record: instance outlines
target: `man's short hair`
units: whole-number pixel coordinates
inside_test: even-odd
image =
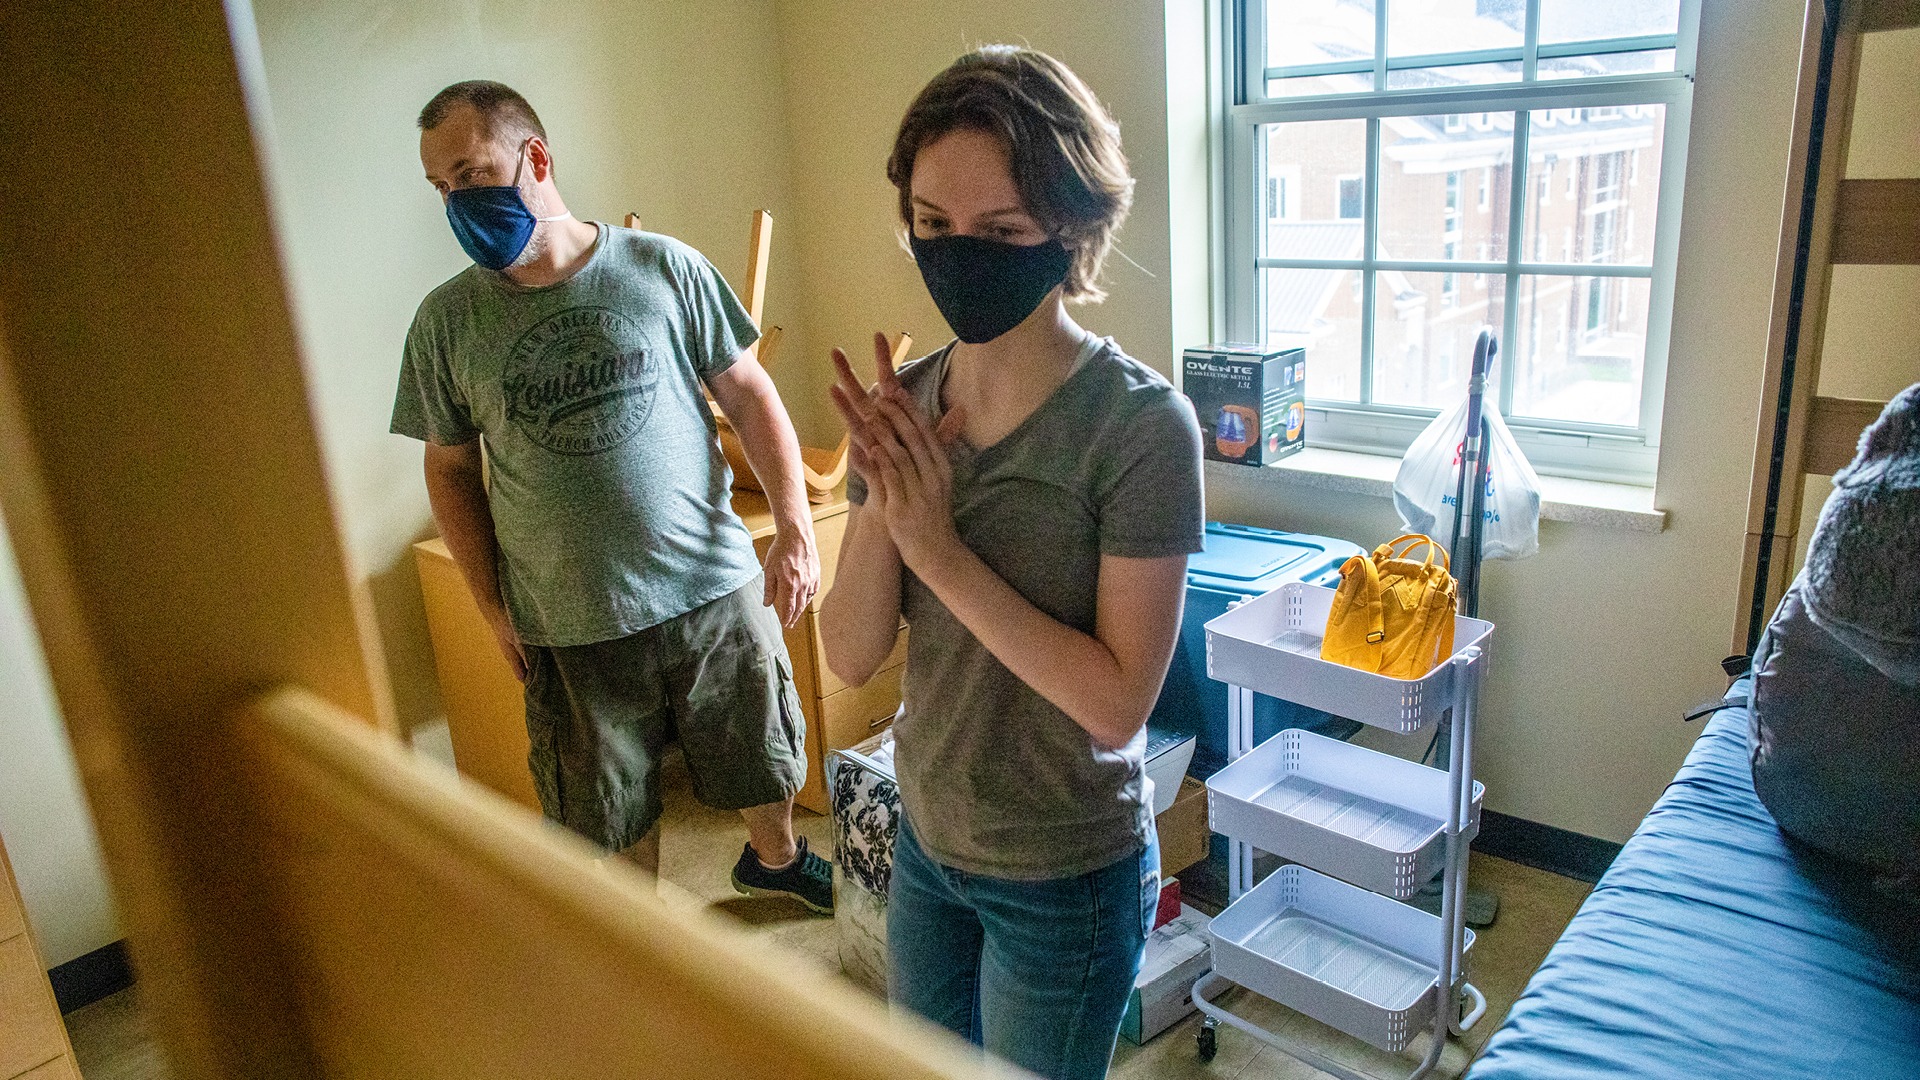
[[[425,131],[438,127],[456,105],[464,104],[473,107],[479,114],[489,136],[516,143],[534,135],[546,140],[546,132],[533,108],[522,95],[502,83],[485,80],[468,80],[451,85],[437,93],[420,112],[417,123],[420,130]]]

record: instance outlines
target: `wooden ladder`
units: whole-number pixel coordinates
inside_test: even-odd
[[[1733,653],[1750,654],[1791,579],[1806,475],[1831,475],[1852,460],[1862,430],[1878,416],[1886,402],[1821,396],[1817,391],[1833,266],[1847,264],[1920,265],[1920,179],[1846,179],[1847,159],[1863,35],[1920,26],[1920,0],[1813,0],[1807,6],[1779,257],[1751,485],[1745,553],[1731,643]]]

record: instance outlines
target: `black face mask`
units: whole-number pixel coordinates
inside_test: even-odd
[[[1005,334],[1032,314],[1053,288],[1065,281],[1072,257],[1060,240],[1051,238],[1037,245],[1023,246],[964,235],[930,238],[910,237],[911,249],[933,301],[961,341],[971,344],[984,343]]]

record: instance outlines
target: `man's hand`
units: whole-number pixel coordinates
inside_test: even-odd
[[[780,529],[769,548],[764,566],[765,584],[764,604],[773,608],[785,627],[794,627],[818,590],[820,579],[820,562],[811,532],[804,529]]]
[[[528,669],[524,649],[504,610],[497,610],[486,613],[486,618],[502,653],[516,679],[523,684],[528,680]]]

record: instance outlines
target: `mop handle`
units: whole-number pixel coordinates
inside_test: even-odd
[[[1490,329],[1482,328],[1476,341],[1470,373],[1468,403],[1455,505],[1454,524],[1450,546],[1450,558],[1455,566],[1463,567],[1470,576],[1478,562],[1479,514],[1484,504],[1483,497],[1473,493],[1483,491],[1484,446],[1483,397],[1488,369],[1498,347]],[[1466,522],[1470,550],[1462,550],[1462,521]],[[1474,505],[1472,518],[1467,517],[1470,500]]]

